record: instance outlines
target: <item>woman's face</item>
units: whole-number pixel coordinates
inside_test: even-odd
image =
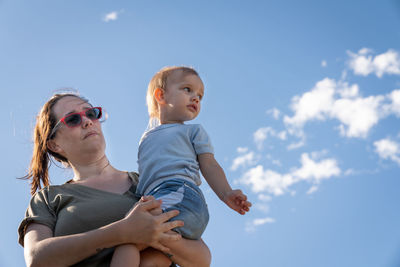
[[[51,150],[67,158],[70,163],[74,164],[86,164],[98,160],[104,156],[105,146],[105,142],[100,123],[98,120],[94,121],[91,120],[85,116],[82,116],[82,124],[74,128],[70,128],[63,124],[57,130],[51,146]],[[67,96],[60,99],[53,108],[53,113],[58,121],[62,118],[70,113],[80,112],[92,107],[90,104],[78,97],[71,96]]]

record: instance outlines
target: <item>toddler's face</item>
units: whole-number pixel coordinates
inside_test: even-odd
[[[197,75],[189,74],[185,75],[180,71],[176,71],[170,75],[167,80],[167,85],[164,94],[166,105],[163,113],[164,119],[168,120],[168,123],[174,122],[178,123],[182,123],[185,121],[193,120],[199,114],[201,107],[201,101],[204,94],[204,86],[202,81]]]

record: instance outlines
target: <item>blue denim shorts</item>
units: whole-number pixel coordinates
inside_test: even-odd
[[[182,220],[185,226],[172,229],[188,239],[199,239],[207,226],[209,218],[208,208],[204,197],[199,187],[187,181],[178,179],[171,179],[159,185],[148,193],[158,199],[163,199],[162,208],[164,212],[172,210],[179,210],[180,212],[177,216],[171,219],[171,221],[178,220]]]

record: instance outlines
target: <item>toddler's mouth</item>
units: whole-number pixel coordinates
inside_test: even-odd
[[[192,104],[186,106],[188,107],[188,108],[196,112],[197,112],[198,109],[196,105]]]

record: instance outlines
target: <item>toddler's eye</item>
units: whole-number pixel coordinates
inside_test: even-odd
[[[182,89],[185,90],[187,92],[191,92],[191,89],[189,87],[186,87]]]

